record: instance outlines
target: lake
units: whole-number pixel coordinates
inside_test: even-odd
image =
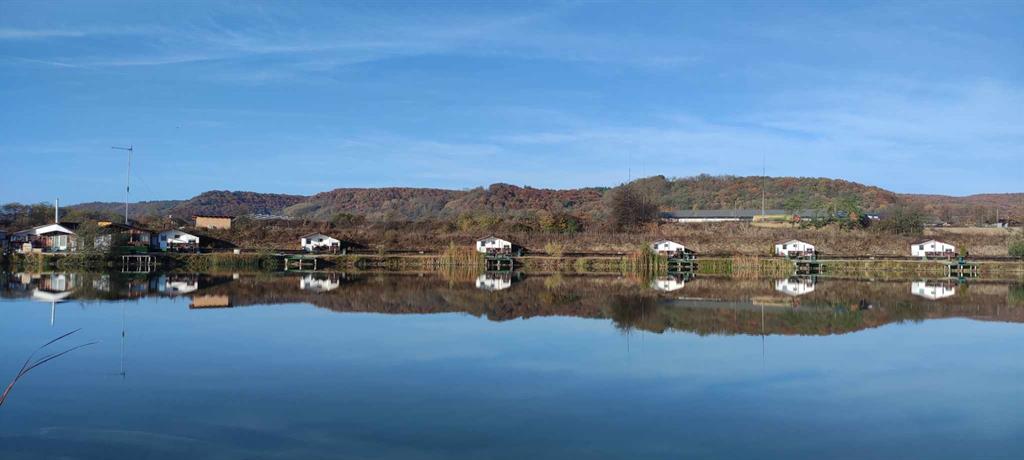
[[[708,277],[548,276],[306,273],[297,275],[251,274],[48,274],[4,274],[0,291],[0,379],[5,386],[37,347],[71,330],[81,330],[45,348],[55,352],[96,341],[38,367],[19,380],[0,409],[0,458],[164,459],[389,458],[1024,458],[1024,287],[1020,283],[937,280],[868,281],[803,278],[748,280]]]

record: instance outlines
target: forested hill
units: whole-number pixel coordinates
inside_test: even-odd
[[[196,213],[238,215],[266,214],[327,221],[343,214],[361,215],[373,220],[414,220],[447,218],[469,213],[512,214],[537,211],[566,212],[592,218],[602,215],[607,188],[591,188],[556,190],[495,184],[485,188],[455,190],[420,188],[341,188],[308,196],[244,192],[210,191],[187,200],[133,203],[132,213],[137,216],[176,216],[185,219]],[[995,194],[960,197],[899,194],[876,187],[836,179],[783,177],[773,178],[700,175],[693,177],[672,179],[656,176],[637,180],[631,183],[664,210],[687,209],[760,209],[763,183],[768,207],[779,209],[814,208],[832,200],[853,198],[867,211],[882,211],[900,202],[918,204],[937,217],[969,217],[982,214],[1021,214],[1024,210],[1024,194]],[[83,212],[116,214],[124,211],[122,203],[85,203],[68,207]]]
[[[267,193],[223,191],[209,191],[187,200],[150,201],[131,204],[131,213],[136,216],[148,216],[157,217],[174,216],[182,218],[188,218],[195,214],[240,215],[259,214],[280,214],[284,208],[297,204],[308,198],[304,196]],[[96,202],[68,206],[69,209],[93,214],[118,214],[124,211],[124,203]]]

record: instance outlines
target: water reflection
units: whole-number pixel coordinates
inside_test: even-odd
[[[302,276],[299,283],[299,288],[302,290],[316,292],[326,292],[331,291],[340,287],[344,276],[343,274],[333,273],[310,273]]]
[[[775,281],[775,290],[786,295],[795,297],[809,294],[815,290],[815,277],[797,277],[795,276]]]
[[[663,276],[653,279],[650,284],[650,287],[656,290],[664,292],[670,292],[679,290],[685,288],[686,282],[693,278],[693,274],[678,274],[676,275]]]
[[[936,281],[930,281],[923,280],[911,282],[911,294],[931,300],[936,300],[954,296],[956,295],[956,283],[950,280]]]
[[[524,276],[520,273],[487,273],[464,281],[431,274],[403,275],[321,273],[293,275],[265,274],[261,275],[174,273],[140,275],[72,273],[6,274],[0,297],[27,298],[53,303],[118,301],[152,297],[188,297],[190,309],[201,309],[296,303],[306,303],[337,312],[368,312],[394,314],[462,312],[496,321],[547,316],[563,316],[612,319],[617,327],[653,331],[679,330],[710,334],[760,334],[762,309],[766,310],[765,331],[770,334],[828,334],[850,332],[892,322],[952,317],[1024,322],[1024,308],[1002,308],[1022,304],[1019,285],[993,282],[971,282],[970,289],[958,288],[954,280],[876,282],[800,277],[777,280],[745,280],[715,277],[670,276],[647,280],[626,276]],[[526,289],[508,289],[515,284],[523,284]]]
[[[498,291],[507,289],[512,287],[513,283],[521,281],[523,277],[522,272],[486,272],[478,276],[475,280],[475,288],[487,291]]]

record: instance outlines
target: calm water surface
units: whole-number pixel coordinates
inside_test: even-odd
[[[732,280],[716,278],[642,280],[614,277],[473,277],[310,275],[305,276],[6,274],[0,295],[0,377],[5,385],[35,348],[67,331],[82,328],[55,348],[100,341],[35,369],[19,382],[0,411],[0,458],[304,458],[1024,458],[1024,287],[1010,283],[959,283],[916,280],[880,283],[833,280]]]

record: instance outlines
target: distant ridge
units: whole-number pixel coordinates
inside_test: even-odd
[[[315,220],[329,220],[340,214],[360,215],[372,219],[418,220],[455,217],[467,213],[511,214],[542,211],[571,213],[591,217],[600,216],[604,211],[605,187],[555,190],[499,184],[467,190],[395,187],[377,188],[339,188],[310,196],[234,191],[208,191],[190,199],[142,202],[133,204],[132,213],[137,216],[173,216],[186,219],[195,214],[276,215]],[[899,194],[881,188],[838,179],[818,178],[774,177],[765,180],[768,207],[782,209],[812,208],[825,201],[845,197],[854,197],[865,210],[879,212],[900,203],[918,204],[938,217],[971,217],[985,213],[1024,214],[1024,193],[974,195],[963,197],[932,195]],[[631,184],[653,200],[664,210],[732,209],[760,209],[762,178],[758,176],[700,176],[673,179],[657,176],[635,180]],[[95,202],[68,206],[73,209],[90,212],[116,214],[123,212],[123,203],[103,203]]]

